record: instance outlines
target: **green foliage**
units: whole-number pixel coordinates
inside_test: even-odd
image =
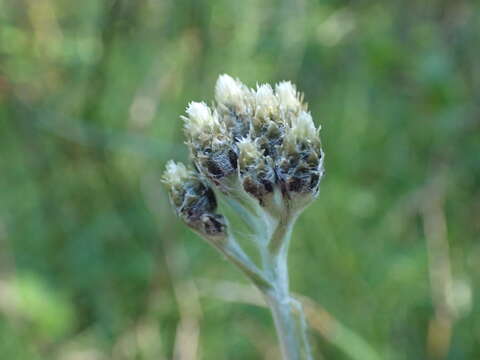
[[[480,6],[471,1],[303,1],[92,0],[0,1],[0,357],[14,360],[129,359],[187,359],[190,350],[205,359],[250,359],[279,358],[273,326],[266,310],[249,305],[221,301],[205,289],[202,281],[244,283],[241,275],[173,216],[159,178],[167,159],[188,160],[179,117],[190,100],[209,101],[217,75],[226,72],[248,83],[292,80],[304,93],[317,126],[321,124],[326,173],[318,199],[300,218],[294,231],[290,262],[293,290],[316,301],[342,325],[337,335],[313,333],[314,345],[326,359],[349,359],[360,338],[385,359],[480,359],[478,291],[480,284],[480,130],[478,100],[480,96]],[[223,297],[236,297],[231,287],[223,287]]]

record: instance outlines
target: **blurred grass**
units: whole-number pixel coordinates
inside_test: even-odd
[[[196,280],[199,276],[214,281],[245,281],[235,270],[173,217],[158,178],[167,159],[187,160],[179,117],[189,100],[211,101],[215,78],[225,71],[252,86],[257,82],[291,80],[304,92],[316,122],[321,124],[327,171],[319,200],[304,213],[295,230],[290,262],[293,290],[318,302],[349,331],[361,337],[385,359],[480,359],[480,311],[478,304],[480,277],[480,65],[480,5],[469,1],[301,1],[85,0],[8,0],[0,2],[0,355],[6,359],[245,359],[278,359],[276,341],[269,313],[249,305],[228,303],[199,296]],[[326,360],[352,358],[324,336],[314,335],[315,346]]]

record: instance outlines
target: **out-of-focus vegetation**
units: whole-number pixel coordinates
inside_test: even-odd
[[[321,124],[327,171],[318,200],[301,216],[294,233],[290,262],[292,289],[308,298],[312,337],[320,359],[480,359],[480,241],[480,5],[473,1],[337,1],[67,0],[5,0],[0,2],[0,358],[13,360],[198,359],[278,359],[279,354],[269,312],[253,304],[252,296],[241,275],[173,216],[158,178],[167,159],[187,160],[179,117],[189,100],[211,100],[215,78],[225,71],[252,86],[257,82],[293,80],[305,94],[316,122]]]

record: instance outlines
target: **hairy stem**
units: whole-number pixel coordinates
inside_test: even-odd
[[[243,219],[253,232],[257,247],[262,259],[261,268],[257,266],[236,240],[234,236],[230,234],[227,239],[220,240],[210,239],[210,243],[222,253],[244,273],[261,291],[272,313],[283,360],[311,360],[312,356],[308,340],[306,320],[301,304],[290,296],[287,260],[288,248],[293,227],[298,215],[298,211],[293,211],[287,206],[283,207],[277,206],[277,213],[268,213],[248,197],[245,192],[234,184],[230,184],[230,197],[226,197],[226,201]]]
[[[238,244],[234,236],[230,235],[228,238],[219,241],[215,239],[204,237],[209,243],[221,253],[231,262],[237,266],[261,291],[268,291],[271,287],[270,281],[266,278],[264,273],[260,270]]]
[[[310,346],[307,337],[305,316],[301,307],[297,302],[289,296],[285,298],[270,295],[266,297],[267,303],[271,309],[279,341],[283,359],[288,360],[312,360]]]
[[[280,221],[269,242],[269,245],[264,250],[262,255],[263,263],[263,267],[267,277],[271,282],[271,288],[263,292],[267,303],[271,309],[279,341],[282,354],[284,360],[311,360],[312,357],[307,335],[307,329],[305,317],[301,304],[290,296],[289,289],[289,285],[287,259],[288,248],[294,219],[285,219],[285,221]]]

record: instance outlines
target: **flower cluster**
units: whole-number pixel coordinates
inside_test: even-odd
[[[283,203],[281,207],[293,207],[300,202],[302,207],[317,196],[320,180],[323,174],[323,154],[318,132],[302,96],[291,82],[280,82],[273,88],[269,84],[257,85],[256,89],[249,88],[238,80],[226,75],[221,75],[215,85],[215,104],[211,108],[202,102],[192,102],[187,107],[184,127],[191,156],[195,170],[188,170],[182,165],[169,164],[164,179],[169,188],[172,202],[178,214],[192,227],[207,226],[204,217],[208,216],[208,226],[219,226],[218,231],[223,230],[224,222],[213,214],[216,204],[215,195],[210,187],[214,187],[227,196],[240,188],[262,207],[268,208],[275,193],[279,193]]]
[[[189,170],[184,165],[169,161],[162,181],[167,185],[171,202],[178,216],[190,227],[203,237],[246,275],[264,295],[275,319],[284,359],[312,359],[306,331],[305,318],[300,305],[289,295],[287,257],[291,232],[298,215],[318,194],[320,181],[323,175],[323,154],[319,137],[319,129],[315,126],[302,96],[290,82],[281,82],[273,87],[267,84],[257,85],[256,89],[249,88],[238,80],[226,75],[221,75],[216,83],[214,104],[210,106],[202,102],[192,102],[187,106],[184,127],[193,167]],[[232,215],[238,215],[249,228],[248,233],[236,231],[235,222],[229,224],[224,216],[217,213],[217,195],[235,210]],[[236,238],[239,234],[254,240],[252,252],[260,255],[256,260]]]

